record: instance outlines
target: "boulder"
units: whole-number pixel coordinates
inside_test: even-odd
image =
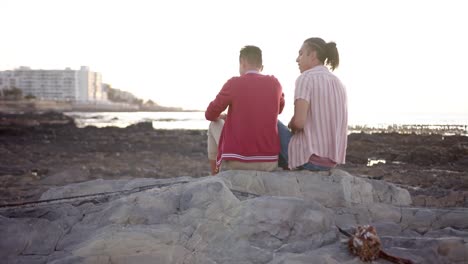
[[[51,188],[40,198],[44,201],[34,206],[20,206],[0,209],[0,256],[9,263],[187,263],[205,264],[218,263],[246,264],[255,263],[275,264],[284,263],[362,263],[358,258],[350,254],[345,242],[347,238],[337,231],[336,224],[351,232],[356,225],[370,224],[376,227],[385,252],[410,259],[417,263],[466,263],[468,259],[468,210],[464,208],[446,209],[411,207],[411,198],[406,190],[389,183],[356,177],[342,170],[334,170],[330,172],[279,171],[270,173],[253,171],[226,171],[218,175],[199,178],[184,177],[167,179],[98,180]],[[388,263],[382,259],[372,263]]]

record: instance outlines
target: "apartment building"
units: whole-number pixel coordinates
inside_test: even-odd
[[[0,71],[0,90],[15,88],[21,89],[24,95],[32,95],[40,99],[72,101],[104,101],[108,99],[105,91],[103,91],[102,78],[100,73],[90,71],[89,67],[83,66],[78,70],[74,70],[67,68],[64,70],[35,70],[28,67],[21,67],[17,69],[6,71]]]

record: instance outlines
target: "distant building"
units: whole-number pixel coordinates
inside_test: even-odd
[[[21,67],[17,69],[6,71],[0,71],[0,92],[7,89],[17,88],[21,90],[24,96],[31,95],[41,99],[57,100],[76,101],[103,101],[107,100],[107,95],[102,86],[102,78],[100,73],[90,71],[89,67],[83,66],[78,70],[74,70],[67,68],[64,70],[35,70],[28,67]]]

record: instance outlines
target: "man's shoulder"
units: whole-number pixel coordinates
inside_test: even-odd
[[[300,83],[304,83],[303,82],[314,78],[314,75],[308,73],[308,72],[304,72],[300,74],[296,79],[296,84]]]
[[[233,87],[234,86],[239,83],[242,82],[241,77],[242,76],[234,76],[232,77],[225,82],[224,87],[225,88]]]
[[[232,77],[228,82],[234,83],[237,82],[243,82],[248,81],[246,82],[256,79],[256,80],[260,80],[263,82],[271,84],[272,83],[279,83],[278,79],[273,75],[255,74],[244,74],[246,75]]]
[[[322,78],[333,79],[338,79],[335,75],[326,68],[325,67],[321,67],[319,68],[314,68],[306,71],[302,73],[298,76],[297,80],[306,80]]]
[[[265,85],[275,87],[281,87],[281,85],[278,79],[273,75],[261,75],[260,79],[261,78],[263,79],[262,82]]]
[[[279,82],[277,78],[273,75],[264,75],[266,79],[267,78],[270,79],[275,82]]]
[[[241,76],[235,76],[231,77],[230,79],[228,79],[227,83],[232,82],[234,82],[240,80]]]

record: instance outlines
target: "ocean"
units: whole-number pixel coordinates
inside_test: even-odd
[[[204,112],[67,112],[66,115],[74,118],[78,127],[92,126],[99,127],[115,126],[116,127],[125,127],[140,122],[152,122],[154,129],[186,129],[207,130],[210,121],[205,120]],[[364,127],[371,128],[380,128],[384,129],[393,126],[420,126],[427,127],[450,126],[466,131],[462,134],[468,134],[467,128],[468,126],[468,115],[462,114],[405,114],[377,115],[368,114],[360,116],[349,116],[349,127],[360,128]],[[292,115],[283,112],[278,119],[287,124]]]

